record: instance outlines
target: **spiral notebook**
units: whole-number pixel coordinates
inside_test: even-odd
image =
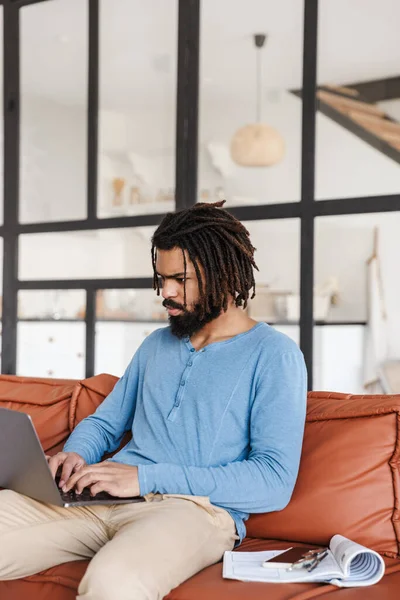
[[[384,576],[385,566],[383,559],[378,553],[348,539],[340,535],[334,535],[330,542],[327,555],[313,571],[309,572],[304,568],[289,571],[287,567],[265,568],[263,562],[277,556],[286,550],[255,552],[225,551],[223,562],[223,577],[227,579],[262,582],[279,583],[312,582],[326,582],[341,587],[350,587],[369,586],[377,583]]]

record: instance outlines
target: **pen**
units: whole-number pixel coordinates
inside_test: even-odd
[[[314,558],[314,560],[313,564],[309,566],[307,570],[308,570],[309,573],[313,571],[322,560],[327,556],[328,552],[326,549],[323,553],[321,553]]]
[[[296,569],[305,568],[310,572],[327,556],[328,550],[326,548],[318,550],[312,551],[307,552],[303,557],[293,563],[287,570],[291,571]]]

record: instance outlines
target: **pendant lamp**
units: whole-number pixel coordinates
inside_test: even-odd
[[[262,78],[261,57],[266,38],[266,34],[255,34],[254,39],[257,60],[256,65],[257,76],[256,95],[256,122],[242,127],[235,133],[232,139],[230,149],[232,160],[238,165],[248,167],[266,167],[274,165],[281,161],[284,156],[285,150],[285,144],[283,139],[277,130],[262,122],[261,121],[262,85],[261,78]]]

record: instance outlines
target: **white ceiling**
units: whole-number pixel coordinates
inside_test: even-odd
[[[201,102],[206,104],[244,102],[255,89],[255,54],[251,36],[256,32],[267,32],[268,39],[263,58],[264,84],[266,92],[301,87],[302,77],[303,0],[202,0],[201,43]],[[100,0],[101,20],[101,108],[130,111],[145,107],[153,108],[175,104],[177,35],[177,0]],[[344,83],[400,75],[400,0],[320,0],[318,78],[320,83]],[[51,0],[21,9],[21,60],[23,93],[49,97],[60,102],[83,105],[87,102],[87,0]]]

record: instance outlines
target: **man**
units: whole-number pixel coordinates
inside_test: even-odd
[[[297,476],[304,428],[306,397],[306,373],[301,352],[292,341],[264,323],[253,321],[244,311],[252,288],[254,296],[254,249],[245,226],[223,209],[223,203],[203,204],[166,216],[153,236],[152,256],[155,287],[169,313],[169,327],[155,330],[140,346],[122,378],[95,413],[78,424],[62,451],[48,461],[54,475],[60,467],[63,490],[90,488],[93,495],[103,490],[122,498],[142,494],[148,502],[65,509],[39,503],[9,491],[0,492],[0,580],[27,576],[63,562],[92,558],[76,597],[82,600],[157,600],[195,573],[221,559],[225,550],[230,550],[245,536],[245,522],[249,514],[281,510],[288,504]],[[117,449],[125,432],[132,430],[132,440],[110,460],[101,462],[104,454]]]

